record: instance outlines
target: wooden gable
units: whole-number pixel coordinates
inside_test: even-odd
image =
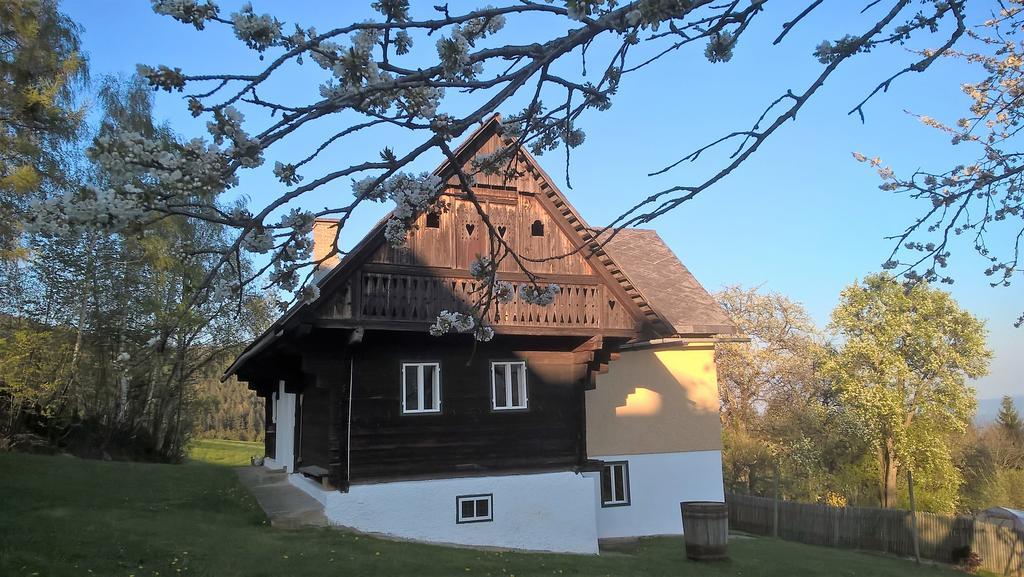
[[[528,259],[549,259],[527,264],[546,283],[557,283],[562,290],[551,305],[544,307],[524,303],[518,298],[492,312],[488,321],[498,333],[522,334],[543,333],[559,334],[636,336],[652,320],[603,262],[608,256],[587,246],[570,218],[579,218],[528,153],[519,152],[518,174],[508,180],[501,175],[477,174],[474,192],[495,228],[517,253]],[[436,215],[420,214],[404,248],[393,248],[385,241],[379,224],[334,275],[314,315],[322,325],[425,330],[441,310],[468,312],[478,283],[469,273],[470,264],[479,256],[489,254],[491,240],[475,206],[467,199],[446,163],[435,172],[448,180],[442,196],[448,209]],[[492,118],[457,150],[459,161],[467,163],[477,154],[491,153],[501,146],[500,123]],[[510,256],[499,267],[499,279],[511,282],[517,289],[528,280]]]

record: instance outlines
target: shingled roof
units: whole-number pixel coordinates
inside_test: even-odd
[[[680,335],[701,334],[736,334],[738,330],[726,313],[683,264],[654,230],[624,228],[619,230],[605,245],[604,249],[615,261],[632,284],[671,327],[675,333]]]

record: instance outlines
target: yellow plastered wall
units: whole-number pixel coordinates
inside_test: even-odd
[[[590,456],[640,454],[711,450],[722,450],[719,414],[719,402],[713,345],[680,345],[669,348],[624,350],[620,358],[610,363],[608,372],[597,377],[596,389],[586,392],[587,451]]]

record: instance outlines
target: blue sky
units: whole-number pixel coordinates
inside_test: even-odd
[[[738,170],[698,198],[648,226],[657,231],[710,291],[732,283],[781,292],[804,304],[821,326],[825,325],[843,287],[879,269],[893,245],[883,237],[899,232],[923,207],[879,190],[877,174],[851,158],[851,151],[880,157],[898,173],[921,168],[939,169],[970,160],[969,151],[952,148],[946,139],[908,114],[907,110],[954,122],[969,106],[958,86],[979,72],[957,61],[943,60],[925,73],[904,77],[868,105],[866,123],[846,114],[874,85],[912,60],[907,48],[932,46],[940,37],[925,36],[918,44],[880,49],[843,65],[792,123],[787,124]],[[851,3],[826,3],[777,47],[770,45],[783,22],[793,17],[784,4],[771,7],[740,42],[730,63],[712,65],[703,58],[703,46],[694,46],[625,79],[610,111],[589,113],[580,123],[587,133],[586,143],[572,152],[571,189],[565,186],[565,157],[551,152],[539,159],[590,224],[603,225],[650,193],[675,184],[696,184],[722,164],[723,156],[711,154],[656,178],[646,174],[733,130],[747,129],[766,104],[787,89],[802,90],[822,67],[810,54],[818,43],[853,31],[865,19]],[[200,32],[152,12],[144,0],[64,0],[62,9],[84,27],[83,39],[93,75],[133,73],[137,63],[179,66],[187,73],[253,72],[261,63],[222,25]],[[981,398],[1023,392],[1024,329],[1014,329],[1011,322],[1024,308],[1024,285],[992,289],[981,272],[987,264],[964,241],[955,245],[950,270],[957,282],[949,289],[964,308],[987,321],[994,355],[990,375],[974,383]],[[257,205],[281,192],[281,185],[269,174],[274,160],[295,161],[352,118],[341,118],[301,131],[296,138],[268,151],[268,165],[243,176],[239,190]],[[255,2],[256,12],[271,11],[280,19],[324,30],[371,17],[367,2]],[[376,134],[334,149],[309,167],[308,179],[329,168],[373,158],[386,144],[403,150],[402,132]],[[260,96],[295,101],[314,97],[325,78],[314,65],[286,69]],[[510,25],[497,38],[503,43],[542,40],[567,30],[570,21],[548,17]],[[157,96],[157,114],[183,136],[204,136],[203,122],[191,118],[178,94]],[[338,183],[304,198],[301,206],[313,210],[350,201],[348,183]],[[342,246],[351,246],[387,208],[379,205],[365,208],[345,230]],[[453,94],[446,105],[460,112],[472,99]],[[413,15],[428,16],[434,3],[415,1]],[[441,158],[438,153],[417,163],[417,169],[430,170]],[[588,55],[588,63],[597,62],[603,45],[595,44]],[[511,113],[522,107],[526,95],[500,112]],[[1007,231],[994,235],[989,243],[1010,242]],[[423,39],[418,46],[429,57],[433,39]],[[241,2],[221,2],[226,15]],[[452,0],[452,10],[477,5]],[[565,64],[566,75],[577,69],[578,60]],[[247,119],[259,124],[264,118],[252,113]]]

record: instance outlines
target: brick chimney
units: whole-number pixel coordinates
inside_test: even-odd
[[[312,233],[313,237],[312,256],[314,262],[322,259],[331,252],[332,248],[335,248],[335,242],[339,219],[317,218],[314,222]],[[340,260],[340,255],[336,252],[317,266],[317,272],[325,272],[333,268],[339,264]]]

